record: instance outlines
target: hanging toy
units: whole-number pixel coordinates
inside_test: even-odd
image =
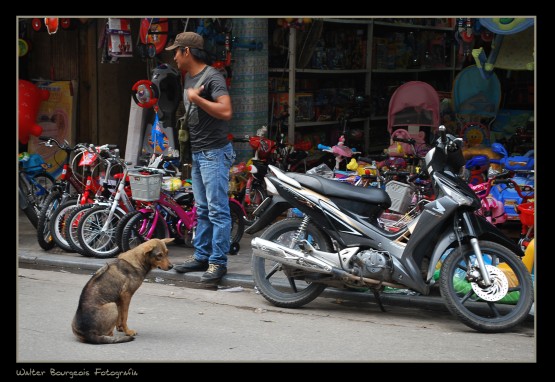
[[[18,133],[19,141],[23,144],[27,144],[29,140],[29,135],[38,136],[42,135],[43,128],[38,124],[36,122],[37,115],[41,102],[48,100],[50,93],[48,90],[38,88],[35,84],[25,80],[19,80],[18,113]]]
[[[51,36],[51,34],[55,34],[58,30],[59,24],[59,19],[57,18],[46,18],[45,17],[44,22],[46,26],[47,31]]]
[[[133,99],[138,106],[144,108],[149,108],[154,106],[158,101],[158,90],[156,86],[149,80],[140,80],[133,85],[132,90],[134,92],[132,95]]]

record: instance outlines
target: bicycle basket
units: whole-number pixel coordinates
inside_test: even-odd
[[[519,217],[522,224],[529,227],[534,225],[534,202],[526,202],[528,203],[524,203],[517,205],[517,209],[518,209],[520,213]]]
[[[162,174],[153,174],[129,173],[129,180],[133,199],[141,201],[155,201],[159,200],[162,181]]]
[[[40,172],[44,171],[46,167],[46,163],[40,155],[35,153],[25,157],[26,159],[22,159],[23,168],[27,173],[32,175]]]

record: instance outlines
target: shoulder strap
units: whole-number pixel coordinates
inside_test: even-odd
[[[203,74],[198,81],[195,87],[195,89],[200,87],[202,84],[202,83],[206,77],[209,72],[214,68],[208,64],[207,67]]]
[[[208,73],[213,69],[215,68],[211,67],[213,66],[207,65],[207,67],[202,75],[197,82],[194,88],[197,89],[201,86]],[[188,116],[190,112],[192,104],[193,103],[189,102],[189,106],[185,116],[184,117],[186,122],[188,120]]]
[[[180,124],[180,129],[178,135],[178,140],[180,144],[180,161],[185,164],[185,152],[187,148],[186,145],[189,140],[188,124],[188,120],[190,113],[192,104],[193,103],[189,102],[189,106],[184,116],[180,118],[181,123]],[[195,89],[199,88],[209,72],[215,69],[209,65],[208,65],[203,74],[199,79],[195,87]]]

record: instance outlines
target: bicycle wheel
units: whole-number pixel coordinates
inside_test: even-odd
[[[72,209],[67,218],[66,223],[64,228],[65,232],[64,236],[72,250],[84,256],[89,257],[89,254],[82,249],[79,242],[78,237],[78,224],[80,219],[87,210],[97,205],[98,204],[89,204],[81,205]]]
[[[137,211],[138,213],[133,215],[128,221],[123,228],[121,241],[122,247],[122,251],[128,251],[133,248],[150,239],[157,238],[161,239],[170,237],[169,233],[161,215],[157,213],[158,219],[152,235],[149,235],[156,215],[154,212],[145,213]]]
[[[131,218],[141,213],[140,211],[132,211],[121,218],[116,228],[116,242],[121,251],[123,252],[127,251],[123,248],[125,248],[123,244],[123,230]]]
[[[230,239],[231,243],[238,242],[240,241],[242,237],[244,232],[245,226],[244,214],[242,208],[237,204],[235,202],[229,201],[230,213],[231,218],[232,222]]]
[[[34,194],[35,198],[35,202],[40,209],[48,196],[52,188],[55,183],[53,176],[46,172],[42,173],[34,174],[33,178],[34,182],[31,183],[32,190]]]
[[[40,211],[38,219],[37,228],[37,240],[40,247],[45,250],[49,250],[53,248],[55,244],[54,240],[50,232],[50,226],[49,222],[51,216],[61,203],[63,195],[60,191],[51,192],[44,202],[43,206]]]
[[[23,185],[20,179],[20,184],[18,189],[19,205],[20,209],[22,210],[36,230],[38,223],[38,215],[40,211],[34,204],[30,202],[26,195],[28,188],[24,182]]]
[[[77,202],[78,202],[76,198],[72,198],[67,201],[59,206],[52,214],[49,223],[49,228],[54,241],[60,248],[67,252],[74,252],[72,248],[67,241],[66,236],[65,226],[67,222],[67,219],[72,210],[77,207]]]
[[[244,196],[243,198],[242,205],[245,210],[246,214],[246,219],[251,222],[255,219],[253,213],[258,207],[266,198],[267,194],[266,195],[266,190],[262,187],[257,185],[252,187],[250,191],[250,203],[246,203]]]
[[[120,251],[116,241],[116,228],[119,221],[125,214],[122,210],[116,209],[111,217],[110,214],[110,206],[96,206],[86,211],[80,219],[77,230],[78,230],[77,236],[82,249],[90,255],[99,258],[107,258],[116,256]]]

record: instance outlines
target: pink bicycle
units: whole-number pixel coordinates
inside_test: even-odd
[[[122,251],[126,251],[151,238],[163,238],[172,237],[188,247],[192,247],[197,223],[197,217],[192,190],[187,190],[174,193],[161,189],[157,192],[148,192],[139,197],[133,189],[133,175],[130,173],[131,187],[134,200],[140,202],[141,206],[133,214],[124,225],[117,228],[118,241]],[[229,204],[232,223],[230,255],[235,255],[239,250],[239,242],[243,235],[245,224],[243,206],[236,200],[230,197]],[[145,167],[138,168],[140,175],[134,175],[138,177],[159,174],[159,176],[170,174],[170,170]]]

